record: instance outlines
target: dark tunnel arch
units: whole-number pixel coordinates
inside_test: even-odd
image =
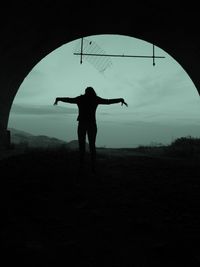
[[[148,41],[137,38],[131,36],[115,34],[122,37],[127,37],[137,39],[141,41],[143,41],[149,44],[150,44],[150,48],[151,46],[152,45],[148,42]],[[73,40],[67,43],[65,43],[59,46],[55,49],[48,53],[47,53],[45,57],[46,57],[52,53],[50,52],[52,52],[58,49],[63,45],[67,45],[67,44],[77,40],[76,38],[75,40]],[[98,36],[102,35],[101,34],[97,34],[99,35],[85,36],[87,38]],[[157,68],[158,67],[159,68],[159,62],[155,63],[158,64]],[[35,66],[42,60],[43,59],[39,60],[37,64]],[[107,34],[110,35],[112,36],[112,34]],[[161,50],[163,49],[159,47]],[[103,35],[106,36],[104,33]],[[151,65],[153,63],[150,63],[150,64]],[[164,51],[165,53],[167,52],[165,51]],[[154,68],[153,65],[152,68]],[[80,39],[79,37],[78,40]],[[151,59],[149,60],[151,61]],[[67,61],[67,58],[66,59]]]
[[[193,77],[192,72],[189,65],[183,63],[184,62],[177,52],[175,48],[171,48],[171,47],[163,43],[162,39],[157,38],[153,40],[151,37],[147,38],[143,35],[124,34],[126,33],[113,30],[113,32],[107,31],[102,32],[90,31],[86,35],[75,34],[71,35],[66,38],[66,36],[60,36],[56,39],[53,38],[53,41],[45,44],[41,44],[37,52],[36,56],[32,55],[29,61],[21,67],[25,67],[18,70],[19,74],[18,76],[16,72],[16,74],[11,82],[11,84],[15,89],[11,99],[10,106],[11,107],[14,99],[20,87],[24,80],[29,74],[34,67],[44,58],[46,57],[54,51],[58,49],[62,46],[82,38],[87,38],[92,36],[105,35],[115,35],[133,38],[152,44],[159,48],[169,55],[184,69],[188,76],[190,78],[199,94],[200,94],[200,88],[198,85],[198,81]]]
[[[54,37],[52,42],[45,43],[40,45],[36,55],[32,55],[26,63],[22,68],[18,69],[18,73],[14,76],[10,84],[15,88],[14,92],[12,96],[12,101],[13,101],[15,96],[23,81],[29,74],[34,67],[44,58],[57,49],[66,44],[79,39],[83,37],[85,38],[98,35],[116,35],[133,38],[152,44],[161,49],[171,56],[185,71],[194,84],[195,87],[200,95],[200,86],[198,86],[198,81],[194,77],[193,73],[191,70],[190,65],[184,64],[184,60],[177,52],[176,47],[171,47],[165,44],[162,39],[157,38],[153,39],[151,37],[147,38],[143,35],[126,34],[122,32],[115,31],[111,32],[100,32],[92,31],[84,35],[76,34],[71,35],[66,38],[66,36],[60,36],[55,41]]]
[[[100,34],[119,34],[136,38],[152,43],[161,48],[174,58],[186,71],[196,87],[198,92],[200,92],[200,83],[198,67],[199,63],[199,42],[194,28],[191,32],[196,16],[193,16],[191,21],[186,21],[185,17],[187,14],[186,10],[182,12],[178,9],[167,6],[163,9],[163,5],[148,5],[144,6],[139,4],[135,5],[135,8],[142,8],[142,12],[132,14],[132,8],[123,13],[123,7],[116,4],[115,12],[110,13],[113,9],[112,5],[107,5],[97,10],[95,5],[86,6],[74,9],[74,5],[71,1],[66,9],[59,4],[48,5],[41,3],[40,8],[36,5],[31,4],[31,8],[28,6],[10,6],[4,11],[9,13],[8,24],[2,23],[2,41],[0,45],[1,57],[1,63],[3,67],[1,78],[1,85],[3,89],[0,92],[0,147],[4,147],[7,142],[7,129],[9,114],[14,98],[18,90],[24,79],[35,65],[44,57],[57,48],[64,44],[84,36],[88,36]],[[78,18],[78,23],[74,23],[74,18]],[[179,16],[179,23],[177,23],[177,13]]]

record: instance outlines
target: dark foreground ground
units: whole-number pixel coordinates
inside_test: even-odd
[[[187,160],[152,157],[145,155],[99,155],[97,173],[93,175],[88,165],[84,171],[80,172],[78,168],[77,153],[64,150],[56,151],[40,151],[34,150],[21,155],[14,156],[0,160],[1,176],[1,261],[1,266],[54,266],[58,267],[65,266],[111,267],[172,266],[200,266],[200,189],[199,160]]]

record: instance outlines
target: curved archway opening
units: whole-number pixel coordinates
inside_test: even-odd
[[[14,100],[9,119],[9,128],[16,128],[37,135],[45,135],[58,138],[68,142],[77,138],[76,127],[77,107],[72,105],[61,103],[58,108],[52,105],[56,96],[67,96],[72,97],[82,94],[87,86],[94,87],[98,95],[105,98],[123,97],[128,103],[129,107],[125,108],[118,105],[106,106],[99,106],[97,113],[98,129],[97,146],[116,147],[135,147],[139,145],[148,145],[152,143],[169,144],[173,139],[184,136],[198,136],[199,130],[199,95],[193,83],[186,72],[172,57],[159,47],[155,47],[156,55],[166,56],[164,59],[157,59],[154,67],[151,58],[103,57],[95,57],[83,56],[83,63],[80,65],[80,56],[74,55],[82,42],[78,39],[61,46],[42,59],[31,71],[22,83]],[[86,37],[89,42],[84,44],[84,51],[88,52],[124,55],[152,55],[152,44],[140,39],[121,35],[107,35],[95,35]]]

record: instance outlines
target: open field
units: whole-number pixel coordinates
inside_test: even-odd
[[[128,266],[171,266],[200,266],[200,188],[199,159],[153,156],[147,153],[110,153],[113,151],[103,150],[99,151],[96,174],[91,173],[88,154],[85,170],[78,169],[78,153],[65,149],[44,150],[34,149],[21,154],[0,159],[1,177],[1,226],[2,259],[6,259],[5,266],[13,266],[18,264],[22,266],[90,266],[95,267]]]

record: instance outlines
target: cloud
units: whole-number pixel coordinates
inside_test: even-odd
[[[77,109],[73,108],[62,107],[50,105],[25,105],[13,104],[12,108],[11,109],[11,114],[22,115],[50,115],[55,114],[53,115],[60,114],[77,114]]]
[[[152,79],[148,75],[139,81],[139,88],[136,93],[136,98],[135,107],[140,108],[146,108],[150,106],[155,108],[156,106],[162,108],[170,110],[173,106],[174,108],[183,107],[189,101],[195,99],[196,93],[191,82],[188,78],[183,71],[178,70],[170,75],[158,75]]]

